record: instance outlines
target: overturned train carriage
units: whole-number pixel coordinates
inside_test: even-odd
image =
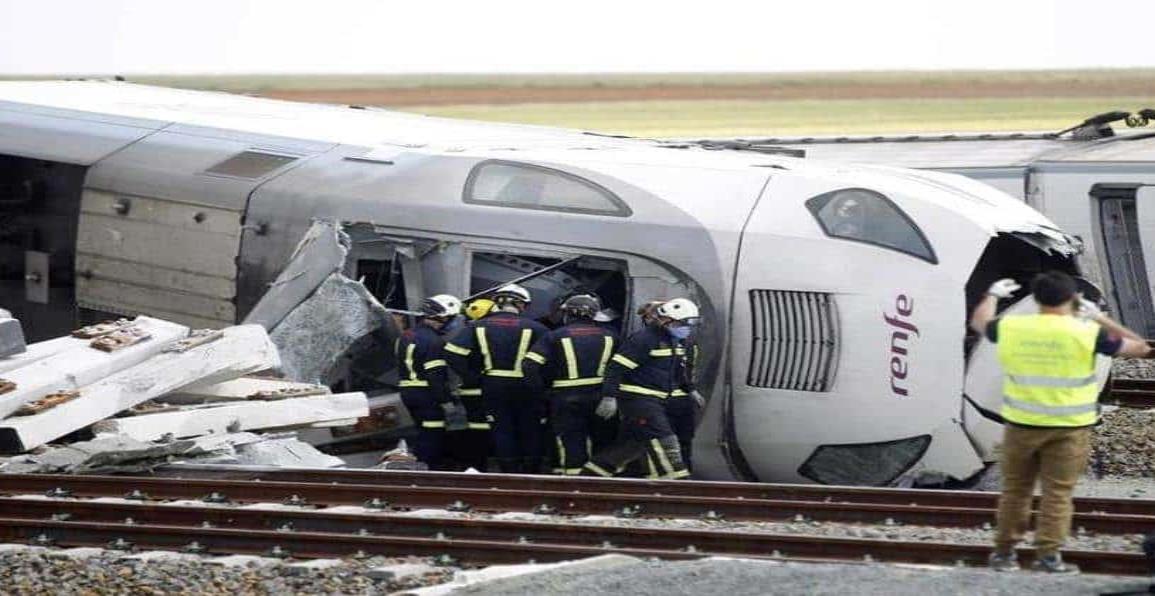
[[[572,257],[583,259],[530,282],[537,316],[546,316],[553,299],[579,287],[596,289],[621,314],[650,299],[687,295],[704,305],[702,386],[710,399],[696,440],[697,477],[883,485],[917,477],[964,479],[981,470],[997,442],[998,373],[988,349],[966,332],[966,313],[990,279],[1054,267],[1076,272],[1076,242],[1022,202],[981,184],[948,174],[822,164],[803,159],[611,138],[573,131],[462,122],[347,107],[313,105],[107,82],[0,83],[0,304],[12,309],[35,335],[50,337],[80,322],[121,314],[147,313],[198,326],[220,326],[245,318],[266,292],[309,272],[309,262],[273,283],[315,220],[340,221],[347,241],[338,266],[388,307],[405,309],[429,293],[467,294]],[[394,380],[387,349],[344,366],[333,382],[385,391]],[[625,315],[623,331],[635,330],[640,322]]]

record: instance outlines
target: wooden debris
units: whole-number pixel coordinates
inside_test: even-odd
[[[188,337],[165,347],[161,352],[168,353],[181,353],[193,348],[221,339],[224,335],[223,331],[207,329],[194,330]]]
[[[90,347],[106,352],[113,352],[142,342],[150,338],[151,334],[147,331],[138,327],[128,327],[91,340]]]
[[[17,416],[28,416],[40,413],[55,407],[61,404],[74,400],[80,396],[79,391],[61,391],[46,395],[45,397],[23,405],[13,414]]]
[[[126,319],[120,319],[116,321],[105,321],[100,323],[82,327],[71,332],[71,337],[82,339],[92,339],[112,333],[133,326],[133,321]]]

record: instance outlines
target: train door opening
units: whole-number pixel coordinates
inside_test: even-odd
[[[0,307],[10,310],[22,323],[28,341],[36,341],[67,334],[76,324],[75,279],[75,255],[81,194],[87,168],[83,166],[4,155],[0,155]]]
[[[623,329],[624,313],[628,312],[629,302],[626,264],[622,261],[597,257],[584,257],[578,261],[529,279],[521,283],[531,294],[533,299],[526,315],[553,329],[563,324],[555,308],[567,297],[579,292],[592,292],[602,300],[604,323],[619,331]],[[469,294],[480,292],[558,264],[562,259],[548,257],[479,251],[472,253]]]
[[[1140,230],[1139,210],[1136,198],[1137,185],[1109,184],[1096,184],[1091,191],[1093,206],[1097,211],[1102,242],[1101,262],[1119,318],[1125,325],[1148,337],[1155,336],[1155,308],[1152,299]]]

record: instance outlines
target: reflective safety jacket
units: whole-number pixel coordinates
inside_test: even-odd
[[[534,342],[547,333],[548,329],[540,323],[513,313],[499,312],[467,324],[465,328],[456,333],[444,347],[451,367],[465,380],[479,377],[523,380],[525,376],[522,370],[522,363]]]
[[[549,332],[536,342],[526,356],[523,368],[530,378],[540,378],[541,382],[554,389],[589,387],[599,388],[603,384],[605,370],[617,344],[616,333],[591,322],[577,322]]]
[[[447,388],[447,378],[448,370],[444,350],[444,340],[438,331],[420,322],[416,327],[403,332],[396,342],[395,351],[399,374],[399,386],[403,389],[421,389],[430,391],[438,402],[450,401],[451,397]]]
[[[648,326],[627,339],[619,350],[611,359],[606,369],[606,378],[603,390],[605,395],[626,397],[647,396],[662,398],[687,396],[694,388],[693,368],[698,356],[698,347],[691,342],[678,342],[669,336],[665,330],[657,326]]]
[[[1100,326],[1096,323],[1062,315],[1037,314],[1005,317],[999,320],[997,332],[997,353],[1004,372],[1004,399],[1001,414],[1008,422],[1025,426],[1046,427],[1079,427],[1092,425],[1098,420],[1098,387],[1095,371],[1095,348]]]

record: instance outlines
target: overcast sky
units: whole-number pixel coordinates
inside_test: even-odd
[[[1049,68],[1155,66],[1155,50],[1149,43],[1153,25],[1150,0],[806,0],[799,2],[715,0],[688,2],[633,0],[481,0],[0,0],[0,74],[292,73],[793,71],[808,70],[1005,68]]]

